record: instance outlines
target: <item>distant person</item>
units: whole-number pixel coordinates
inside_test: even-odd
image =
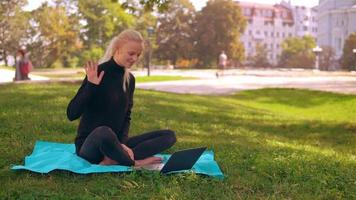
[[[29,58],[29,54],[31,53],[25,53],[27,52],[23,49],[19,49],[16,55],[15,68],[15,76],[13,80],[15,81],[26,80],[30,80],[29,75],[29,74],[33,67],[31,62]]]
[[[24,49],[23,52],[23,59],[21,65],[21,72],[23,80],[30,80],[29,75],[30,72],[32,71],[33,67],[32,63],[29,58],[30,53],[25,51]]]
[[[219,56],[218,65],[218,72],[217,70],[216,75],[217,79],[219,76],[223,76],[223,73],[227,63],[227,58],[228,60],[227,56],[223,50]]]
[[[14,81],[18,81],[23,80],[23,76],[21,72],[21,66],[23,62],[25,53],[24,54],[24,50],[21,49],[16,52],[15,65],[15,77],[13,79]]]
[[[93,164],[110,165],[118,164],[128,166],[140,166],[163,162],[160,157],[153,156],[171,147],[176,141],[175,133],[170,130],[158,130],[145,133],[137,136],[129,137],[129,131],[131,120],[131,115],[133,104],[133,98],[135,87],[135,78],[129,71],[133,64],[137,62],[143,50],[144,44],[144,40],[139,32],[132,30],[125,30],[112,39],[99,65],[93,62],[87,62],[85,66],[86,76],[76,95],[70,102],[67,108],[67,118],[72,121],[81,117],[75,140],[76,154]]]

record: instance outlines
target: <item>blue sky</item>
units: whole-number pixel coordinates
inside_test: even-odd
[[[308,7],[312,7],[317,5],[319,1],[320,0],[290,0],[293,5],[303,5]],[[40,6],[43,2],[47,1],[49,0],[28,0],[28,5],[24,8],[27,10],[31,10],[35,9]],[[199,10],[207,4],[205,3],[209,0],[191,0],[191,1],[196,8],[198,10]],[[273,4],[278,3],[281,1],[279,0],[243,0],[241,1],[250,2],[262,3],[269,4]],[[284,0],[287,1],[289,0]]]

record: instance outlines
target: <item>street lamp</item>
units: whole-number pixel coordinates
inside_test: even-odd
[[[315,69],[318,70],[319,70],[319,56],[322,51],[322,50],[323,49],[318,46],[317,46],[311,50],[316,54],[316,56]]]
[[[356,53],[356,49],[353,49],[352,51],[355,55]],[[356,68],[356,67],[354,68],[355,70]]]
[[[147,38],[148,49],[147,62],[146,66],[147,64],[146,68],[147,66],[147,76],[150,76],[150,65],[152,53],[151,43],[150,40],[154,32],[154,28],[150,26],[150,27],[147,28],[148,40]]]

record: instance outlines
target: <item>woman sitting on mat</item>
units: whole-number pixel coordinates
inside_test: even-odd
[[[138,59],[143,50],[144,41],[140,33],[134,30],[125,30],[112,39],[99,65],[93,62],[87,62],[85,66],[86,76],[76,95],[70,102],[67,109],[67,118],[72,121],[81,117],[77,133],[75,140],[76,152],[79,156],[94,164],[109,165],[141,166],[149,164],[153,164],[162,162],[161,158],[152,156],[173,146],[176,141],[175,133],[170,130],[159,130],[132,137],[128,137],[135,86],[135,78],[128,70]]]

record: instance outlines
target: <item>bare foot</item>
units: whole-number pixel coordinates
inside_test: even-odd
[[[98,164],[101,165],[114,165],[118,164],[118,162],[109,158],[109,157],[104,156],[104,159]]]
[[[153,164],[157,164],[162,163],[162,158],[158,157],[150,157],[146,158],[142,160],[135,160],[135,167],[139,167],[141,166]]]

